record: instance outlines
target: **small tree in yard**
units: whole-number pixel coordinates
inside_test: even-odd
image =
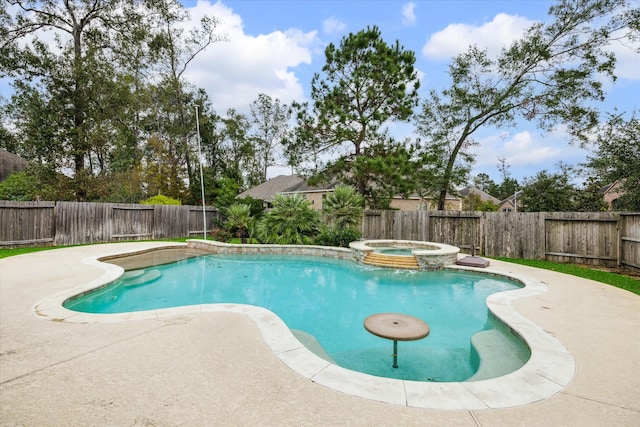
[[[235,236],[240,238],[243,244],[247,243],[247,238],[252,236],[255,224],[255,220],[251,215],[251,206],[247,204],[233,204],[226,209],[226,215],[225,228],[235,235]]]
[[[357,228],[361,221],[364,207],[364,198],[356,192],[355,188],[350,186],[337,186],[326,198],[323,210],[329,224],[337,228]]]
[[[264,243],[287,244],[313,244],[314,238],[318,233],[320,225],[320,217],[319,212],[313,209],[310,201],[300,194],[285,195],[277,194],[272,201],[273,208],[265,214],[258,226],[258,235],[260,240]]]
[[[331,246],[348,247],[349,242],[357,240],[361,237],[361,233],[359,229],[364,208],[364,198],[356,192],[355,188],[351,186],[337,186],[334,191],[326,197],[323,209],[324,216],[328,223],[323,228],[321,233],[316,240],[316,244]]]

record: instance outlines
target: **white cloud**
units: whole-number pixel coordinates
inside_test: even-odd
[[[479,144],[475,150],[476,154],[473,175],[482,172],[489,174],[497,182],[502,182],[498,170],[499,159],[504,158],[512,176],[519,181],[526,177],[532,177],[541,170],[556,171],[559,163],[572,164],[582,163],[586,158],[587,151],[578,145],[569,145],[565,127],[560,127],[555,130],[544,135],[526,130],[513,134],[498,131],[478,140]]]
[[[402,21],[403,25],[408,26],[415,25],[416,21],[415,10],[416,5],[413,1],[408,3],[405,3],[402,7],[402,17],[403,17]]]
[[[343,33],[347,28],[346,24],[342,22],[336,18],[332,16],[322,22],[323,26],[323,32],[328,35],[334,35]]]
[[[491,56],[499,53],[503,47],[507,46],[522,35],[525,29],[532,25],[534,21],[515,15],[500,13],[491,21],[479,26],[464,24],[450,24],[444,29],[431,35],[429,39],[423,47],[422,52],[426,57],[433,59],[448,59],[467,50],[469,46],[476,45],[482,49],[487,49]]]
[[[226,36],[228,41],[214,43],[194,59],[185,73],[185,78],[197,86],[205,89],[211,100],[214,108],[218,114],[224,114],[228,108],[234,108],[241,112],[248,112],[249,104],[256,99],[260,93],[265,93],[286,103],[296,100],[304,100],[304,90],[294,71],[297,66],[312,63],[312,52],[320,42],[315,31],[306,32],[296,29],[291,29],[252,36],[244,33],[241,17],[221,2],[212,4],[207,1],[199,1],[195,7],[189,9],[191,16],[190,25],[196,26],[203,15],[216,16],[221,22],[216,33]]]

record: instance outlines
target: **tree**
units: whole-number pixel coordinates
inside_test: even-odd
[[[479,173],[473,180],[473,185],[477,188],[489,194],[493,195],[492,193],[497,185],[490,177],[487,173]]]
[[[577,194],[575,211],[586,212],[594,212],[605,211],[608,209],[608,205],[603,196],[602,188],[605,186],[599,178],[594,176],[590,176],[585,181]]]
[[[489,200],[486,201],[482,200],[481,196],[474,192],[470,192],[463,200],[463,210],[470,211],[478,211],[495,212],[499,207]]]
[[[309,183],[313,185],[321,181],[329,181],[331,177],[335,177],[339,182],[356,187],[360,181],[366,180],[368,185],[363,189],[366,203],[371,209],[389,209],[391,201],[395,196],[407,197],[412,194],[424,195],[430,193],[430,189],[433,182],[434,170],[438,167],[437,163],[433,163],[433,158],[417,152],[415,145],[404,142],[398,142],[386,135],[380,135],[384,140],[366,147],[358,157],[341,157],[336,160],[326,164],[324,170],[309,179]]]
[[[593,156],[589,156],[584,167],[596,174],[601,187],[619,181],[621,185],[621,189],[624,194],[616,201],[615,209],[636,211],[640,211],[640,121],[635,112],[627,119],[622,114],[610,115],[608,120],[599,127],[595,141],[596,150]]]
[[[297,193],[296,194],[288,195],[277,194],[272,201],[273,208],[264,215],[258,227],[258,236],[263,243],[287,244],[313,244],[313,239],[319,231],[320,221],[319,212],[313,209],[309,200]]]
[[[501,127],[513,125],[519,117],[536,122],[541,129],[549,130],[559,123],[566,124],[569,132],[581,141],[586,140],[588,132],[598,122],[598,113],[593,102],[604,99],[603,76],[614,77],[615,57],[606,47],[614,39],[628,39],[637,35],[638,10],[630,12],[624,0],[560,0],[548,12],[555,20],[548,24],[537,23],[530,27],[522,37],[503,50],[496,58],[490,58],[487,52],[472,46],[466,52],[455,57],[449,68],[451,86],[439,93],[433,89],[423,103],[417,119],[417,128],[427,145],[439,145],[446,156],[446,166],[441,173],[438,208],[443,210],[446,194],[460,179],[458,171],[473,161],[468,149],[477,143],[473,136],[479,129],[489,126]]]
[[[248,136],[250,125],[248,118],[234,109],[229,109],[226,116],[223,120],[224,128],[224,140],[227,162],[227,171],[226,176],[235,180],[239,183],[241,187],[245,185],[245,177],[249,187],[260,184],[257,179],[252,180],[246,173],[250,168],[248,167],[254,155],[254,151]]]
[[[354,187],[350,186],[339,185],[335,187],[333,192],[327,195],[324,202],[323,211],[327,219],[334,228],[357,228],[361,221],[364,208],[364,198],[356,192]]]
[[[250,107],[253,130],[251,137],[254,145],[256,173],[259,184],[267,180],[267,168],[275,164],[274,150],[280,145],[288,129],[288,124],[291,114],[289,107],[285,104],[281,104],[279,98],[274,100],[268,95],[261,93],[256,100],[251,103]]]
[[[320,234],[316,238],[316,244],[328,246],[348,247],[350,242],[358,240],[361,236],[360,227],[365,201],[362,195],[358,194],[353,186],[339,185],[335,187],[333,192],[327,195],[323,203],[323,211],[324,217],[327,223],[322,226]]]
[[[234,236],[241,238],[241,243],[243,244],[247,243],[247,238],[252,234],[255,224],[255,220],[251,215],[251,206],[247,204],[233,204],[227,208],[225,212],[226,214],[225,228],[236,235]]]
[[[140,199],[148,186],[141,180],[151,160],[145,156],[163,152],[171,163],[156,168],[170,171],[171,178],[179,187],[169,189],[171,194],[185,200],[191,194],[180,186],[193,184],[193,150],[190,146],[195,134],[195,120],[189,103],[207,103],[203,93],[191,87],[183,78],[187,65],[208,45],[220,39],[214,32],[217,20],[204,17],[199,27],[188,33],[179,28],[188,16],[184,7],[175,0],[124,1],[120,0],[78,0],[58,1],[12,0],[10,13],[3,8],[0,14],[0,74],[12,78],[15,91],[8,110],[25,157],[36,161],[53,172],[73,173],[72,189],[78,200],[102,200],[119,201],[120,197]],[[123,181],[132,184],[124,194],[110,184]],[[44,32],[53,34],[54,41],[44,42]]]
[[[159,67],[160,81],[154,88],[156,101],[161,100],[154,110],[156,137],[164,140],[168,149],[186,170],[187,187],[192,187],[197,175],[193,166],[193,151],[189,143],[193,138],[195,131],[195,116],[193,112],[193,105],[199,105],[203,110],[206,102],[206,96],[203,91],[198,91],[184,80],[183,76],[191,62],[210,45],[226,39],[215,32],[219,21],[212,17],[204,16],[197,27],[186,33],[181,24],[187,20],[189,14],[177,0],[154,0],[153,6],[157,28],[150,43],[150,54]],[[173,167],[179,167],[176,163]]]
[[[379,143],[382,126],[390,121],[404,121],[409,119],[418,100],[417,90],[419,86],[417,72],[414,67],[415,55],[412,51],[405,50],[397,41],[391,46],[384,41],[378,28],[374,26],[355,34],[351,33],[342,39],[338,47],[332,43],[325,49],[326,63],[322,69],[323,75],[315,74],[312,80],[312,97],[314,101],[313,109],[316,120],[307,120],[302,123],[313,128],[313,144],[319,153],[351,144],[351,153],[342,157],[344,166],[350,161],[354,161],[364,154],[366,148]],[[363,195],[367,195],[367,175],[357,177],[355,185],[358,192]]]
[[[511,173],[509,171],[510,166],[506,162],[506,158],[499,158],[498,169],[502,177],[502,183],[494,186],[489,194],[501,200],[507,199],[509,197],[513,196],[521,187],[517,180],[511,177]]]
[[[555,173],[551,173],[547,171],[541,171],[533,178],[526,179],[520,196],[518,200],[524,207],[523,211],[533,212],[575,211],[577,206],[578,192],[577,188],[570,182],[572,175],[570,169],[563,165],[560,165],[561,170]]]
[[[18,9],[14,16],[3,13],[0,17],[0,69],[3,73],[16,79],[16,100],[25,95],[33,99],[39,97],[40,104],[47,117],[56,119],[47,126],[56,129],[55,144],[51,144],[71,159],[74,173],[74,186],[78,200],[84,200],[87,196],[87,179],[94,173],[90,168],[91,154],[99,156],[101,139],[94,125],[100,121],[96,114],[100,112],[100,94],[109,93],[105,89],[105,82],[110,80],[112,66],[106,59],[106,46],[110,46],[113,35],[124,29],[123,23],[141,18],[134,11],[132,3],[119,0],[88,1],[84,0],[58,2],[51,0],[37,1],[29,0],[9,2]],[[56,31],[55,43],[46,43],[39,38],[43,31]],[[30,36],[33,40],[25,45],[21,42]],[[36,86],[43,87],[46,93],[38,93]],[[52,142],[52,138],[43,138],[38,142]]]

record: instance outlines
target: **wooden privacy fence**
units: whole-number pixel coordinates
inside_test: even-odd
[[[394,239],[432,241],[454,245],[469,251],[475,245],[478,255],[532,259],[546,259],[551,261],[581,263],[597,266],[626,266],[640,269],[640,213],[599,212],[595,213],[553,212],[469,212],[447,211],[366,211],[363,219],[362,234],[365,239]],[[66,245],[133,240],[143,240],[202,236],[203,230],[202,206],[153,205],[65,202],[20,202],[0,201],[0,247],[15,247],[33,245]],[[220,214],[215,207],[205,207],[208,232]]]
[[[640,269],[640,213],[599,212],[595,213],[560,212],[468,212],[446,211],[366,211],[361,228],[364,239],[394,239],[432,241],[454,245],[469,251],[474,245],[479,255],[569,262],[609,267],[624,266]]]
[[[143,240],[186,237],[191,236],[196,237],[204,235],[202,206],[174,205],[154,205],[66,202],[22,202],[0,201],[0,247],[6,248],[35,245],[53,245],[57,246],[129,240]],[[207,231],[211,231],[213,221],[218,218],[218,210],[213,207],[205,207]]]

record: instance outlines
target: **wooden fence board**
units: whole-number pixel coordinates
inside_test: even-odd
[[[22,202],[0,201],[0,247],[8,247],[52,244],[54,237],[54,202]]]
[[[190,221],[202,230],[202,207],[171,205],[150,205],[78,202],[22,202],[0,201],[0,247],[15,247],[27,245],[36,245],[51,244],[59,246],[128,240],[140,240],[188,237],[190,233]],[[206,207],[207,221],[210,225],[218,215],[218,210],[213,207]],[[197,210],[200,214],[199,220],[190,218],[190,212]]]
[[[640,269],[640,213],[599,212],[587,213],[565,212],[468,212],[446,211],[389,211],[365,211],[361,226],[363,238],[434,241],[459,246],[469,253],[473,245],[479,246],[478,255],[539,259],[603,266],[626,266]],[[202,207],[191,206],[62,202],[22,202],[0,201],[0,247],[15,247],[27,245],[66,245],[129,240],[175,238],[190,236],[201,237],[203,230]],[[207,226],[210,232],[219,213],[215,207],[205,207]]]
[[[622,213],[620,220],[620,252],[618,265],[629,266],[640,270],[640,213],[632,214]]]
[[[531,259],[546,259],[551,261],[579,263],[597,266],[613,266],[617,264],[639,268],[640,262],[640,213],[597,212],[591,213],[561,212],[490,212],[422,211],[409,212],[395,211],[371,211],[365,213],[362,226],[362,236],[366,239],[393,239],[434,241],[458,246],[469,252],[475,243],[480,248],[477,255]]]

